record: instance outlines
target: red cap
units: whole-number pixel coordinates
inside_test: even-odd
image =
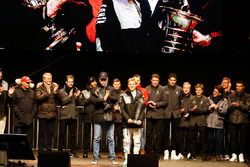
[[[24,76],[21,78],[21,82],[24,82],[29,83],[33,81],[27,76]]]

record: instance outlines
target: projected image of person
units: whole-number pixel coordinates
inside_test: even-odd
[[[198,30],[194,30],[196,25],[203,21],[203,18],[197,15],[191,13],[189,2],[186,0],[175,1],[169,0],[170,1],[156,0],[151,1],[131,0],[116,0],[108,1],[104,0],[98,15],[96,26],[97,32],[97,40],[96,38],[97,51],[114,52],[157,52],[169,53],[188,52],[192,52],[194,46],[203,47],[209,46],[213,37],[221,36],[219,32],[209,32],[208,34],[202,33]]]
[[[93,17],[92,12],[92,8],[87,0],[82,1],[80,0],[64,0],[60,1],[54,0],[49,0],[46,5],[44,16],[44,19],[49,23],[43,27],[44,30],[51,34],[51,39],[50,44],[44,49],[51,50],[56,48],[81,51],[82,50],[87,50],[90,42],[86,34],[86,27]]]

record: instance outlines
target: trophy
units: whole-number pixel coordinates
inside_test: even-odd
[[[196,25],[203,20],[202,18],[196,15],[184,10],[171,7],[167,7],[167,5],[165,6],[161,6],[162,10],[162,11],[166,16],[165,24],[164,28],[165,34],[163,45],[161,52],[166,53],[176,53],[191,52],[193,47],[192,37],[192,33]]]
[[[45,6],[47,2],[47,0],[23,0],[22,2],[23,6],[25,6],[29,8],[35,9]]]

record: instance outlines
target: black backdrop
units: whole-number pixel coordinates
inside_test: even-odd
[[[126,82],[128,78],[137,73],[142,76],[142,85],[145,86],[150,84],[150,75],[153,73],[159,73],[161,77],[161,84],[166,86],[168,74],[172,72],[176,73],[178,77],[178,84],[180,85],[185,81],[190,81],[193,85],[199,82],[204,83],[206,90],[205,94],[210,94],[214,85],[221,82],[222,77],[227,76],[231,78],[233,83],[233,89],[234,87],[234,83],[238,80],[242,80],[246,82],[248,92],[250,92],[250,72],[249,68],[250,62],[250,58],[246,55],[241,54],[232,50],[229,50],[223,54],[211,55],[201,54],[203,55],[187,55],[145,54],[107,54],[79,52],[56,52],[26,51],[21,50],[9,51],[0,51],[1,57],[1,67],[4,71],[4,77],[10,84],[14,82],[15,79],[23,76],[24,75],[29,75],[35,84],[36,83],[42,80],[42,74],[48,71],[53,74],[53,80],[57,82],[62,86],[65,80],[65,76],[68,74],[72,74],[76,76],[76,84],[80,89],[84,88],[87,82],[87,77],[94,74],[97,78],[100,71],[104,71],[108,72],[110,79],[110,83],[116,77],[121,79],[123,89],[126,88]]]

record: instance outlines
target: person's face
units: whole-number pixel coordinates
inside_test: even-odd
[[[160,81],[159,78],[153,77],[151,80],[151,85],[155,87],[158,86]]]
[[[223,89],[227,89],[230,88],[230,84],[229,80],[225,79],[224,81],[223,79],[221,85]]]
[[[216,89],[214,89],[213,92],[213,97],[217,97],[221,95],[221,93]]]
[[[29,89],[30,87],[30,82],[22,82],[22,88],[25,89]]]
[[[141,82],[140,78],[138,77],[134,77],[135,83],[137,87]]]
[[[72,78],[68,78],[66,82],[65,82],[68,87],[71,88],[74,86],[74,79]]]
[[[0,73],[0,80],[3,79],[3,75],[1,70]]]
[[[120,89],[121,85],[121,83],[119,82],[114,82],[113,84],[113,88],[116,90]]]
[[[198,87],[199,88],[195,88],[196,95],[199,97],[200,95],[201,97],[203,93],[203,89]]]
[[[90,87],[93,88],[97,87],[97,82],[95,80],[90,83]]]
[[[168,79],[168,82],[170,86],[175,86],[176,82],[177,82],[176,78],[172,77]]]
[[[108,82],[108,78],[99,78],[99,81],[102,86],[106,86]]]
[[[241,83],[236,83],[236,92],[242,92],[244,89],[244,85]]]
[[[184,94],[189,94],[191,89],[191,86],[187,84],[184,84],[182,89],[183,89]]]
[[[128,84],[128,88],[130,91],[134,91],[136,89],[136,85],[135,81],[129,81]]]
[[[44,83],[48,85],[51,85],[52,83],[52,76],[48,75],[45,75],[43,78]]]

